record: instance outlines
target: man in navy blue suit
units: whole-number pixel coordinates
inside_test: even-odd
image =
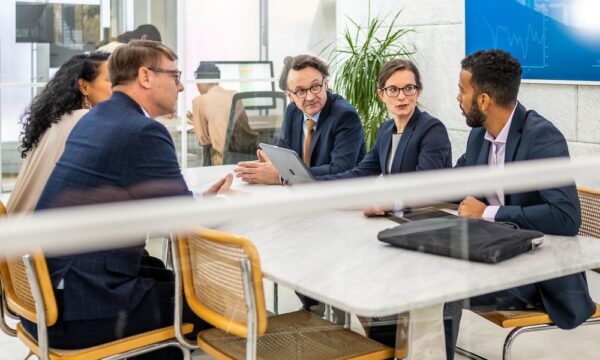
[[[299,55],[292,58],[287,58],[280,83],[287,84],[286,91],[291,103],[287,108],[280,135],[276,145],[294,150],[303,159],[313,176],[333,174],[352,169],[364,156],[366,152],[361,121],[355,109],[342,97],[328,91],[328,66],[319,58],[308,55]],[[270,184],[280,184],[279,174],[264,152],[259,149],[257,161],[239,163],[235,171],[242,180],[249,183]]]
[[[528,110],[517,101],[522,71],[519,62],[509,54],[501,50],[477,51],[463,59],[460,75],[458,100],[468,125],[473,128],[468,139],[466,153],[458,160],[456,167],[483,165],[498,167],[510,162],[569,156],[566,140],[559,130],[549,121],[533,110]],[[569,186],[510,194],[499,190],[480,199],[468,196],[459,204],[458,213],[464,217],[515,223],[525,229],[533,229],[549,234],[572,236],[577,234],[580,224],[580,207],[575,184]],[[546,311],[558,327],[569,330],[579,325],[593,314],[595,307],[589,295],[586,279],[583,273],[572,275],[484,295],[469,299],[471,308],[513,310],[540,309]],[[446,303],[445,314],[446,344],[448,360],[453,358],[461,314],[461,302]]]
[[[99,104],[81,119],[70,134],[63,153],[49,179],[37,205],[37,210],[89,204],[191,194],[181,174],[172,140],[166,128],[152,118],[175,112],[178,93],[183,90],[174,51],[159,42],[139,40],[117,48],[109,58],[109,71],[114,93],[110,99]],[[174,285],[172,272],[164,268],[159,260],[144,254],[144,243],[141,239],[139,246],[48,258],[48,264],[59,307],[59,318],[57,324],[49,328],[50,345],[59,348],[81,348],[95,345],[172,324]],[[203,194],[208,196],[228,189],[233,178],[230,174]],[[35,335],[35,325],[23,319],[24,327]],[[198,322],[196,331],[205,324]],[[153,354],[164,359],[164,354]],[[197,318],[188,313],[190,319]]]

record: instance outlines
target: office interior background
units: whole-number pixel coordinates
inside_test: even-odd
[[[358,0],[307,0],[302,2],[257,0],[252,1],[234,0],[219,2],[204,0],[126,0],[20,1],[8,0],[0,9],[0,68],[1,180],[3,192],[10,191],[21,162],[17,149],[20,130],[19,119],[37,89],[33,83],[46,81],[61,63],[74,53],[92,50],[94,44],[114,37],[141,24],[152,23],[160,30],[164,42],[176,49],[186,88],[180,99],[178,117],[191,108],[191,100],[198,94],[194,84],[194,71],[200,61],[272,61],[274,78],[279,76],[284,56],[305,53],[327,56],[323,49],[332,43],[339,43],[345,28],[354,20],[364,25],[368,19],[369,2]],[[422,72],[424,89],[419,106],[442,120],[449,130],[455,158],[463,153],[469,130],[455,100],[461,59],[465,56],[465,0],[431,0],[413,1],[371,0],[370,14],[383,17],[402,9],[396,25],[415,30],[402,39],[417,49],[414,58]],[[522,103],[551,119],[567,138],[572,156],[600,153],[600,85],[550,82],[523,82],[519,96]],[[55,31],[55,44],[17,41],[16,7],[18,3],[52,4],[65,17],[61,32]],[[186,150],[180,158],[183,167],[198,165],[194,156],[195,138],[191,135],[176,138],[179,152],[183,146]],[[600,180],[591,177],[582,179],[580,185],[600,188]],[[276,78],[273,85],[278,91]]]
[[[403,40],[416,48],[414,58],[421,72],[424,87],[419,106],[442,120],[448,130],[452,144],[453,162],[463,153],[470,129],[466,124],[456,100],[460,61],[465,55],[465,0],[371,0],[370,4],[364,0],[233,0],[221,1],[199,0],[120,0],[26,1],[4,0],[0,9],[0,181],[2,193],[10,192],[22,161],[18,148],[21,116],[38,89],[37,83],[44,83],[61,64],[73,54],[93,50],[96,44],[147,23],[155,25],[161,33],[164,42],[176,50],[185,90],[180,95],[176,123],[191,109],[191,100],[198,94],[194,82],[194,71],[201,60],[231,62],[272,61],[272,74],[261,74],[277,90],[277,82],[285,56],[306,53],[328,57],[323,51],[327,45],[340,42],[345,28],[354,20],[363,25],[367,22],[369,14],[383,17],[402,9],[396,25],[413,29]],[[545,81],[524,81],[518,99],[527,107],[536,110],[554,123],[566,137],[572,155],[600,154],[600,83]],[[19,39],[17,21],[28,21],[16,17],[17,6],[24,3],[51,5],[56,17],[62,19],[54,24],[53,42],[29,42],[25,35]],[[197,139],[183,127],[173,131],[182,167],[199,166]],[[578,179],[578,185],[600,189],[600,178],[591,177]],[[593,297],[600,300],[600,280],[590,275],[590,285]],[[534,4],[535,0],[514,0]],[[600,33],[600,21],[596,29]]]

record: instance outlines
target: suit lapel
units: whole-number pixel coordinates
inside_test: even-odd
[[[507,140],[505,155],[505,163],[514,161],[516,156],[516,152],[520,142],[522,134],[522,130],[524,126],[526,117],[526,111],[525,107],[518,103],[513,116]]]
[[[303,143],[304,139],[303,132],[303,125],[304,117],[302,112],[298,110],[294,115],[293,123],[292,140],[292,144],[293,144],[292,148],[300,149],[299,155],[302,159],[304,148]]]
[[[400,172],[402,161],[409,142],[414,133],[414,130],[416,126],[417,120],[421,112],[417,107],[414,112],[404,129],[394,156],[391,169],[391,172],[394,173]],[[395,126],[394,124],[394,129],[396,129]]]
[[[326,103],[321,112],[318,119],[317,126],[312,138],[311,145],[311,160],[312,160],[316,145],[325,127],[325,124],[329,117],[333,103],[336,98],[332,93],[328,92],[327,95],[327,99]]]
[[[380,162],[381,170],[383,174],[388,174],[387,167],[387,162],[391,148],[392,140],[392,134],[395,130],[395,126],[392,120],[389,130],[383,132],[382,136],[382,140],[380,143]]]
[[[489,157],[490,143],[490,142],[484,139],[482,139],[482,144],[480,152],[475,165],[484,165],[488,164]]]

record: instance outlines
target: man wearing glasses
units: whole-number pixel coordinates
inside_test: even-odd
[[[158,42],[139,40],[117,48],[109,59],[109,73],[113,88],[112,98],[100,103],[84,116],[70,134],[63,153],[53,170],[35,210],[169,196],[192,195],[185,182],[178,164],[173,142],[166,128],[153,118],[175,112],[178,93],[183,90],[176,62],[177,57],[172,49]],[[48,329],[50,345],[57,348],[72,349],[92,346],[172,324],[174,319],[172,299],[174,288],[173,274],[157,259],[144,254],[144,238],[137,246],[46,258],[59,308],[59,318],[57,324]],[[230,174],[203,194],[209,196],[228,189],[233,178]],[[25,328],[35,336],[36,327],[34,323],[24,323]],[[187,321],[197,321],[194,315],[184,312]],[[157,359],[172,358],[163,353],[155,355]],[[207,326],[198,322],[195,331]]]
[[[287,59],[283,70],[281,83],[287,85],[286,92],[291,102],[287,109],[281,132],[276,145],[296,151],[314,176],[334,174],[351,169],[361,160],[366,152],[361,121],[355,109],[340,96],[328,91],[328,66],[321,60],[311,55],[300,55]],[[258,150],[258,161],[240,162],[234,171],[244,182],[260,184],[280,184],[279,174],[262,150]]]

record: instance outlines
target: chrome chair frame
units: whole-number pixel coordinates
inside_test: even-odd
[[[16,320],[18,320],[18,316],[15,314],[8,308],[3,286],[1,279],[0,282],[0,328],[3,332],[9,336],[13,337],[17,337],[16,329],[10,327],[6,321],[6,317]]]
[[[257,355],[257,341],[258,337],[257,332],[258,330],[256,300],[254,291],[252,285],[252,278],[251,265],[249,259],[245,258],[240,260],[242,271],[243,284],[246,301],[246,303],[248,334],[246,344],[246,359],[255,360]]]
[[[502,360],[512,360],[511,352],[512,346],[516,338],[520,335],[527,332],[533,332],[547,330],[551,329],[558,328],[555,324],[543,324],[539,325],[533,325],[513,328],[507,336],[503,345],[503,351]],[[486,360],[486,358],[482,357],[463,348],[456,346],[456,353],[457,353],[470,359],[477,360]],[[592,318],[581,324],[581,326],[592,325],[600,322],[600,318]]]
[[[182,346],[189,350],[195,350],[199,349],[199,346],[185,338],[182,330],[183,320],[182,318],[183,314],[183,301],[184,297],[183,292],[182,276],[179,270],[181,267],[179,250],[175,243],[176,238],[174,234],[171,234],[168,239],[173,266],[175,278],[174,320],[175,337]]]

